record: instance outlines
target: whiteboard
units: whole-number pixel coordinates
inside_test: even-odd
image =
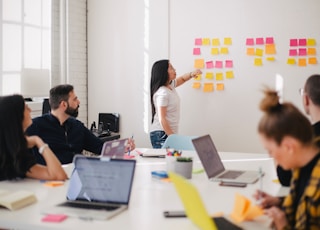
[[[177,71],[177,75],[181,75],[194,69],[194,60],[199,57],[193,54],[196,38],[218,38],[221,44],[224,38],[232,38],[232,43],[228,48],[228,54],[214,56],[210,54],[210,47],[201,46],[201,56],[206,60],[233,60],[232,71],[234,75],[234,79],[223,79],[224,90],[204,93],[202,88],[198,89],[193,88],[194,79],[177,89],[181,99],[181,116],[179,133],[191,135],[203,135],[207,133],[211,135],[219,151],[254,152],[264,152],[263,146],[261,146],[257,132],[257,125],[262,114],[258,109],[258,105],[263,95],[261,91],[264,85],[275,87],[276,74],[283,76],[283,100],[292,102],[303,111],[301,98],[297,90],[303,86],[305,79],[312,74],[319,73],[319,64],[300,66],[287,64],[288,58],[294,58],[298,61],[298,57],[289,57],[290,39],[315,39],[316,43],[314,47],[317,52],[315,56],[319,61],[320,26],[319,13],[320,1],[316,0],[272,0],[266,1],[248,0],[244,1],[230,0],[175,0],[169,2],[169,59]],[[262,57],[263,61],[263,66],[254,66],[255,55],[247,55],[247,47],[246,42],[248,38],[266,38],[273,37],[276,50],[273,61],[267,61],[264,53]],[[205,79],[203,75],[200,83],[209,82],[218,83],[214,80]],[[226,68],[218,69],[212,68],[213,73],[220,71],[225,73]],[[204,73],[211,70],[203,68]],[[256,44],[254,48],[260,48]]]

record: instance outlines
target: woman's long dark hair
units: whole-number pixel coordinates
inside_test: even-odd
[[[153,96],[160,87],[166,85],[169,76],[168,74],[169,60],[160,60],[156,62],[153,65],[151,73],[150,92],[151,105],[152,113],[152,124],[154,120],[154,116],[156,112],[153,99]]]
[[[4,168],[10,167],[6,162],[13,162],[14,169],[17,173],[21,173],[21,165],[24,162],[21,162],[22,155],[27,151],[27,142],[24,134],[23,125],[24,113],[25,105],[24,98],[20,95],[13,95],[11,96],[4,96],[0,97],[0,165],[1,169],[6,169]],[[4,172],[8,172],[8,170],[3,170]]]

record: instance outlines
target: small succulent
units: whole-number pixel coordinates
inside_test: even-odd
[[[177,159],[177,162],[192,162],[192,157],[177,157],[176,161]]]

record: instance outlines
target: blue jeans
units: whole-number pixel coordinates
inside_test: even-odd
[[[162,148],[163,145],[168,136],[166,135],[164,131],[154,131],[150,132],[150,137],[151,143],[153,147],[153,148],[157,149]]]

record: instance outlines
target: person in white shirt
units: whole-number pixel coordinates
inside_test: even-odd
[[[180,118],[180,99],[175,89],[177,87],[181,85],[191,79],[197,77],[197,75],[202,74],[201,70],[198,69],[186,74],[176,78],[176,71],[172,65],[169,60],[159,60],[153,64],[151,75],[150,89],[151,97],[152,119],[150,131],[150,138],[153,148],[161,148],[166,139],[169,135],[178,133],[179,122]]]

